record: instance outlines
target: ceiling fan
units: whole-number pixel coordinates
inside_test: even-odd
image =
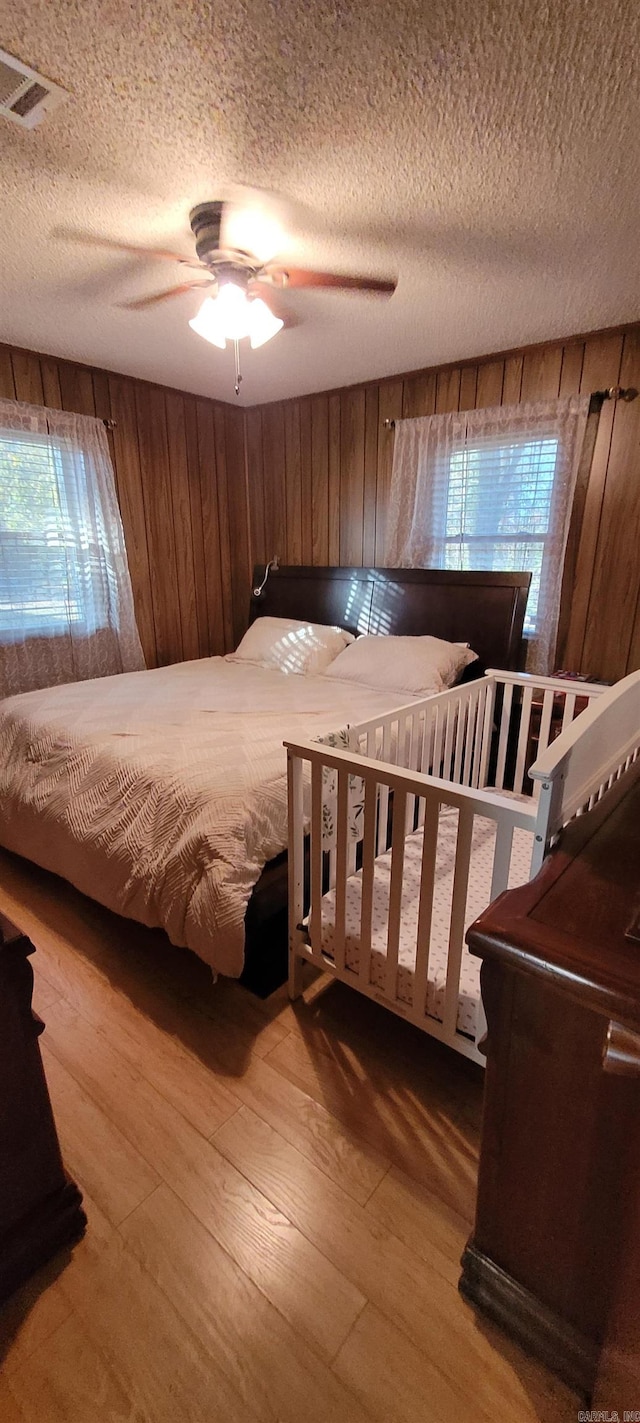
[[[396,279],[337,274],[296,267],[275,258],[263,261],[254,253],[234,245],[228,236],[232,211],[222,200],[198,204],[190,213],[190,225],[195,238],[196,258],[188,258],[170,251],[117,242],[104,238],[90,238],[94,243],[119,250],[177,262],[194,271],[194,277],[168,289],[124,303],[128,308],[139,310],[199,288],[210,289],[198,313],[189,323],[198,334],[224,350],[228,339],[234,343],[236,363],[236,395],[240,384],[238,341],[248,335],[253,349],[262,345],[287,324],[288,317],[279,300],[279,293],[285,289],[317,288],[356,291],[390,296],[396,288]]]

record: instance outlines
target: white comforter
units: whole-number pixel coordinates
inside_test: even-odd
[[[287,827],[285,738],[309,738],[391,709],[402,698],[331,679],[294,676],[215,658],[31,692],[0,702],[0,844],[58,874],[112,910],[150,926],[164,928],[174,943],[188,946],[219,972],[237,977],[243,968],[245,906],[266,862],[286,847]]]

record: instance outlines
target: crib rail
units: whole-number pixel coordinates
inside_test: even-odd
[[[543,753],[558,733],[564,731],[584,709],[603,694],[605,687],[597,683],[577,682],[566,679],[490,670],[487,675],[494,681],[496,690],[497,745],[492,784],[501,790],[507,786],[518,795],[531,788],[529,774],[531,761]]]
[[[530,769],[530,774],[538,790],[538,820],[534,869],[538,868],[553,839],[570,819],[593,806],[640,755],[640,670],[605,690],[580,718],[578,723],[568,724],[556,741],[545,749]]]
[[[476,1061],[482,1061],[477,1044],[485,1029],[481,1002],[470,1031],[458,1028],[465,931],[469,920],[508,886],[516,832],[528,831],[528,841],[518,843],[525,876],[537,870],[541,844],[548,844],[545,819],[550,806],[540,778],[529,779],[530,764],[536,755],[538,768],[553,754],[556,734],[566,737],[585,704],[603,696],[602,686],[493,670],[483,678],[350,727],[338,746],[315,742],[287,742],[289,794],[290,993],[294,997],[301,991],[300,964],[306,959],[377,1000]],[[443,910],[441,811],[448,808],[455,822],[453,863]],[[478,835],[484,836],[483,900],[470,917],[472,850]],[[420,857],[418,893],[407,918],[405,869],[409,852]],[[433,1004],[433,963],[446,941],[446,981],[435,1012]],[[407,953],[407,934],[413,973],[409,986],[400,961],[401,940]],[[332,918],[329,943],[323,916],[330,901]],[[385,883],[384,913],[380,921],[380,875]],[[357,901],[357,934],[353,931],[354,893]],[[374,911],[377,938],[374,964]]]
[[[290,909],[291,993],[295,997],[300,989],[299,961],[305,959],[374,998],[476,1061],[483,1061],[476,1045],[484,1032],[484,1018],[478,1002],[471,1029],[463,1034],[457,1027],[461,969],[466,924],[472,840],[477,817],[495,822],[496,832],[490,871],[490,899],[507,887],[514,829],[528,829],[532,845],[536,811],[532,804],[409,769],[315,742],[287,743],[290,817]],[[439,816],[443,806],[456,811],[455,864],[446,931],[446,978],[440,1011],[428,1013],[430,959],[437,869]],[[405,899],[403,879],[407,841],[408,802],[416,807],[414,819],[422,829],[419,900],[414,943],[411,997],[399,990],[399,958]],[[350,872],[348,799],[352,780],[362,786],[361,861],[357,876],[361,888],[357,970],[348,965],[348,947],[354,936],[347,933],[347,888]],[[376,869],[385,854],[389,862],[385,923],[384,980],[372,976],[372,926]],[[337,776],[335,874],[327,879],[325,800],[327,771]],[[322,899],[331,885],[334,905],[330,953],[325,946]],[[310,830],[308,890],[305,894],[304,843],[308,826]]]
[[[595,699],[607,689],[601,684],[491,670],[482,679],[400,707],[351,727],[348,740],[354,751],[387,763],[400,765],[478,789],[488,785],[518,794],[537,792],[529,777],[530,764]]]

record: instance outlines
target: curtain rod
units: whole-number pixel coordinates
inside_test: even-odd
[[[607,389],[591,393],[589,413],[595,413],[599,411],[604,401],[610,399],[614,401],[620,399],[628,402],[634,400],[639,392],[633,387],[625,388],[618,386],[613,386]],[[382,422],[385,429],[394,429],[398,420],[387,418]]]

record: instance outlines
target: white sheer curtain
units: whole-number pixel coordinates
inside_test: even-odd
[[[549,671],[555,654],[562,575],[574,491],[589,409],[589,396],[573,396],[561,400],[484,409],[397,421],[387,529],[386,563],[391,566],[532,571],[532,581],[524,626],[528,641],[527,668],[540,673]]]
[[[0,399],[0,696],[6,696],[40,687],[143,668],[145,664],[136,625],[124,539],[104,423],[96,419]]]

